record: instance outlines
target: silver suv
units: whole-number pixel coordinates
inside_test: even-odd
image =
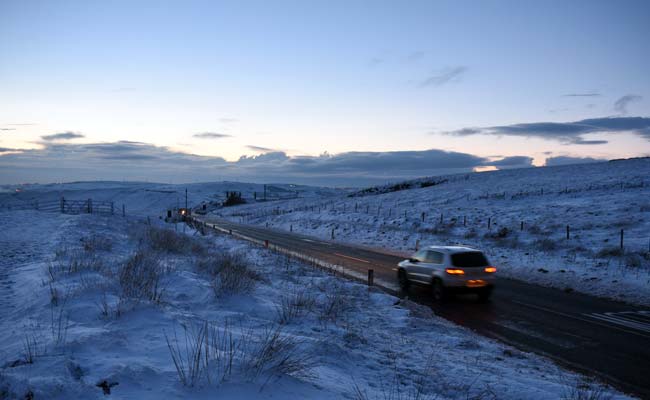
[[[401,289],[407,291],[411,283],[431,285],[434,300],[443,301],[449,293],[476,293],[482,301],[488,300],[494,287],[496,267],[490,265],[485,255],[480,251],[469,247],[457,246],[429,246],[418,251],[408,259],[398,263],[398,279]]]

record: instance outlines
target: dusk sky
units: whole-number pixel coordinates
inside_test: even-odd
[[[436,174],[650,155],[650,2],[646,1],[210,1],[0,1],[0,183],[51,182],[82,180],[143,180],[171,182],[230,180],[307,183],[317,185],[358,185]]]

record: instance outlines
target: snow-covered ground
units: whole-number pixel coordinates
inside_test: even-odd
[[[289,200],[280,202],[259,203],[215,210],[215,214],[235,221],[268,226],[341,241],[410,252],[418,245],[463,243],[483,249],[498,267],[500,274],[539,284],[565,288],[646,305],[650,304],[650,158],[567,166],[520,169],[447,176],[416,180],[402,185],[391,185],[332,197]],[[620,250],[621,231],[623,231],[624,251]]]
[[[42,209],[45,203],[57,203],[63,197],[70,200],[85,200],[90,198],[94,201],[113,201],[117,213],[121,213],[122,205],[125,205],[127,214],[141,216],[159,216],[164,214],[165,210],[177,207],[185,207],[185,192],[187,188],[188,206],[193,207],[201,203],[221,203],[225,198],[226,191],[238,191],[249,201],[253,201],[256,195],[259,200],[264,197],[264,184],[233,182],[219,182],[184,184],[172,184],[137,182],[81,182],[46,184],[5,185],[0,187],[0,210],[30,208],[39,203]],[[266,189],[267,200],[296,197],[301,198],[325,198],[344,191],[335,189],[288,184],[267,184]]]
[[[581,398],[589,391],[602,391],[603,397],[626,398],[618,392],[585,381],[583,377],[561,369],[548,360],[489,340],[433,315],[429,309],[321,271],[259,247],[224,236],[201,236],[192,231],[175,233],[139,225],[127,218],[90,215],[67,215],[34,211],[0,212],[2,263],[0,267],[0,398],[104,399],[103,388],[111,391],[110,398],[137,399],[183,398],[276,399],[536,399]]]

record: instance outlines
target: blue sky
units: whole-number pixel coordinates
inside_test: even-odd
[[[153,179],[173,181],[228,179],[292,181],[320,184],[361,184],[412,176],[500,167],[519,156],[520,166],[545,164],[547,158],[560,157],[575,161],[648,155],[650,151],[650,50],[650,3],[645,1],[344,1],[130,2],[60,1],[0,1],[0,183],[37,182],[82,179]],[[106,164],[90,169],[88,158],[135,163],[134,153],[141,154],[138,174],[119,172],[119,177],[106,173]],[[203,174],[170,172],[168,158],[209,162]],[[317,174],[304,172],[304,159],[322,166]],[[387,172],[379,161],[387,158],[402,160]],[[96,153],[97,146],[109,149],[110,156]],[[452,163],[449,155],[474,162]],[[341,170],[340,160],[352,163]]]

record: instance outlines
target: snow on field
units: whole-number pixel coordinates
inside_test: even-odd
[[[259,203],[216,210],[215,214],[239,222],[262,225],[341,241],[410,252],[418,245],[462,243],[485,250],[501,274],[530,282],[643,304],[650,305],[650,158],[579,165],[509,170],[428,178],[356,192],[353,196],[343,194],[333,198],[288,200],[280,202]],[[622,231],[624,250],[619,249]]]
[[[221,202],[225,197],[225,191],[239,191],[245,197],[251,199],[256,195],[261,199],[264,195],[264,185],[258,184],[234,182],[195,183],[182,185],[138,182],[74,182],[70,183],[7,185],[0,188],[0,210],[31,208],[39,204],[58,203],[62,197],[71,200],[85,200],[90,198],[94,201],[113,201],[117,213],[121,213],[121,206],[125,205],[127,214],[141,216],[162,216],[166,210],[176,207],[185,207],[185,192],[187,188],[188,204],[192,208],[200,203]],[[267,199],[325,197],[340,192],[340,190],[289,184],[267,184],[266,189]]]
[[[482,337],[433,315],[429,309],[332,275],[283,256],[225,236],[201,236],[188,229],[186,234],[139,225],[128,219],[93,215],[66,215],[34,211],[0,212],[2,260],[0,295],[0,398],[99,399],[110,391],[110,398],[149,399],[169,398],[296,399],[404,399],[425,398],[448,399],[555,399],[598,390],[617,399],[626,397],[562,369],[542,357],[520,351]]]

